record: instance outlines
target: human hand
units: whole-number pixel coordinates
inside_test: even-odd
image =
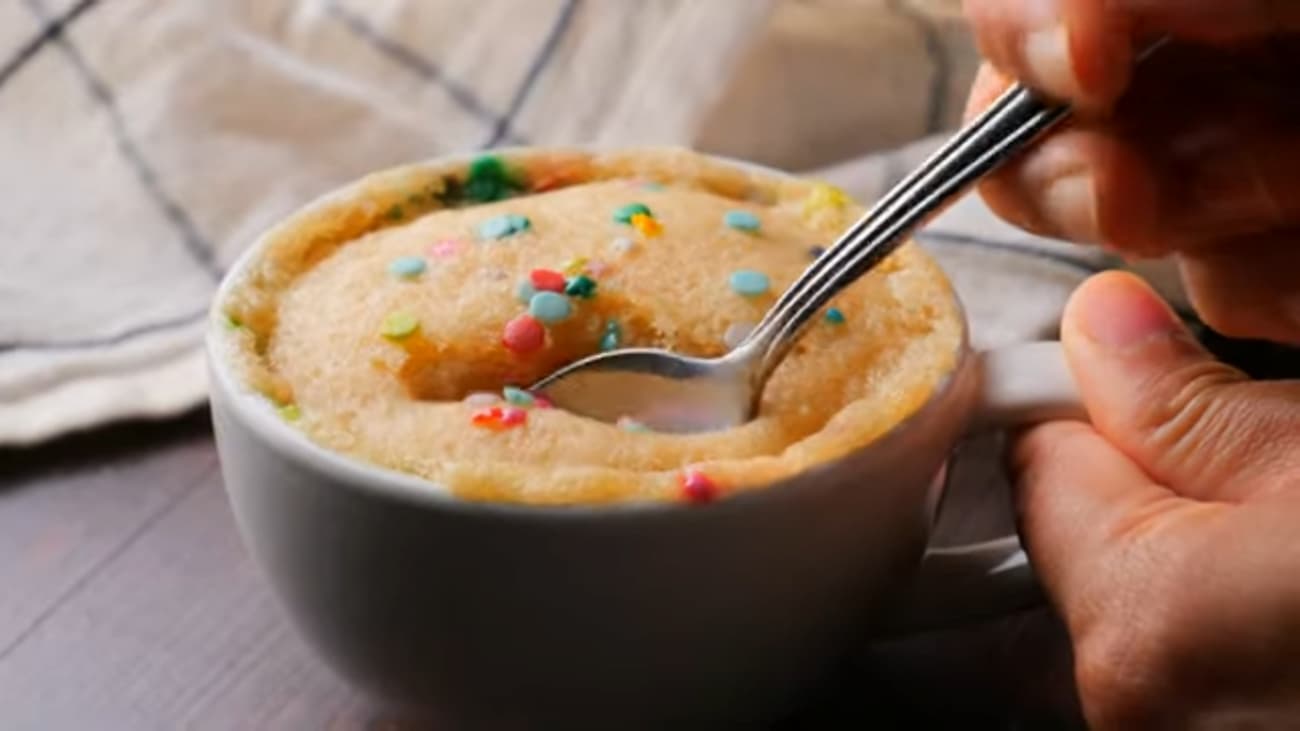
[[[1112,271],[1090,279],[1072,296],[1063,320],[1062,341],[1093,425],[1054,422],[1030,430],[1018,440],[1013,455],[1022,535],[1037,574],[1067,625],[1075,651],[1076,682],[1087,719],[1096,730],[1237,728],[1300,729],[1300,382],[1255,382],[1209,357],[1170,310],[1137,276]]]
[[[1001,217],[1034,233],[1103,245],[1129,256],[1177,256],[1188,294],[1202,319],[1221,334],[1300,344],[1300,97],[1295,92],[1295,77],[1300,68],[1300,2],[1257,0],[964,0],[987,65],[981,70],[972,92],[968,115],[982,110],[1017,77],[1046,95],[1075,104],[1076,120],[991,177],[980,188],[986,201]],[[1157,35],[1175,40],[1135,71],[1134,55]]]

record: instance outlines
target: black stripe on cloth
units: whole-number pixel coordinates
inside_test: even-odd
[[[191,325],[201,320],[209,311],[206,305],[200,309],[169,318],[127,328],[114,333],[95,337],[62,341],[15,341],[0,343],[0,353],[21,350],[44,351],[72,350],[87,349],[117,345],[142,336],[154,334]]]
[[[414,50],[384,35],[363,17],[334,2],[329,2],[326,7],[326,12],[359,38],[370,44],[379,52],[424,80],[436,84],[443,89],[456,104],[477,119],[495,127],[502,123],[503,117],[490,110],[470,88],[451,78],[441,66]],[[508,138],[512,143],[525,144],[525,140],[513,135]]]
[[[489,138],[483,145],[484,149],[495,147],[505,141],[515,120],[540,76],[549,63],[567,30],[571,26],[579,0],[565,0],[541,46],[530,63],[523,80],[513,96],[504,118],[498,121]]]
[[[16,53],[0,67],[0,88],[33,58],[55,37],[85,12],[99,3],[99,0],[80,0],[63,14],[51,20],[43,26],[40,32],[20,47]]]
[[[116,147],[135,173],[138,180],[155,204],[179,235],[186,251],[213,281],[219,280],[223,272],[216,259],[213,247],[198,231],[187,211],[165,191],[156,173],[130,135],[123,117],[110,88],[92,69],[61,27],[54,30],[51,41],[62,51],[85,85],[88,92],[108,115]],[[44,11],[37,0],[27,0],[27,4],[34,14],[44,19]]]
[[[927,110],[926,129],[927,135],[943,131],[948,114],[948,96],[952,75],[952,64],[947,54],[941,33],[934,23],[933,19],[924,12],[911,7],[909,0],[888,0],[887,6],[895,13],[911,22],[921,35],[927,56],[931,63],[932,69]]]

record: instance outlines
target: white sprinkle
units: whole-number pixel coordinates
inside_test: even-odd
[[[474,392],[465,397],[464,403],[473,407],[484,407],[496,405],[500,402],[501,398],[498,393],[490,392]]]
[[[723,336],[724,344],[729,348],[734,348],[740,344],[754,329],[756,323],[744,322],[734,323],[728,327]]]
[[[618,237],[613,240],[611,246],[615,253],[622,254],[628,253],[635,247],[635,243],[630,238],[624,237]]]

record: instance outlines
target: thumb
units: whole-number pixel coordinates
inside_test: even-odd
[[[1173,312],[1141,279],[1128,273],[1110,272],[1092,277],[1075,292],[1067,306],[1062,325],[1062,341],[1094,428],[1149,476],[1183,496],[1199,499],[1237,501],[1245,498],[1262,477],[1275,477],[1283,465],[1296,463],[1296,443],[1300,430],[1300,391],[1291,383],[1252,383],[1244,374],[1218,361],[1202,348]]]

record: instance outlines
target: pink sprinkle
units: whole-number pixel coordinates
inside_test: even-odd
[[[466,396],[464,400],[467,405],[478,407],[486,407],[494,405],[498,403],[500,399],[496,393],[490,392],[475,392]]]
[[[693,468],[687,468],[679,475],[678,482],[684,497],[688,502],[699,504],[710,503],[718,497],[718,489],[716,483],[699,469]]]
[[[508,322],[504,329],[502,340],[505,347],[515,353],[521,355],[533,352],[541,348],[545,342],[545,329],[538,320],[527,314],[521,314]]]
[[[463,246],[462,242],[454,239],[444,239],[429,247],[429,253],[434,256],[440,258],[449,258],[459,254]]]
[[[504,425],[508,427],[523,425],[527,419],[527,410],[516,407],[506,407],[501,410],[500,422]]]
[[[534,394],[534,407],[538,409],[551,409],[555,407],[552,401],[541,395]]]
[[[598,278],[607,273],[610,269],[610,265],[603,261],[595,260],[588,263],[585,270],[591,275]]]

